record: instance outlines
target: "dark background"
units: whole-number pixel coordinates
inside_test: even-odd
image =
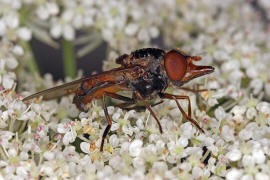
[[[34,54],[36,60],[42,76],[47,73],[51,73],[53,75],[54,79],[55,80],[62,79],[65,77],[64,73],[61,47],[57,49],[56,49],[45,44],[35,39],[34,39],[30,41]],[[106,49],[108,45],[104,42],[92,52],[81,58],[76,58],[77,65],[77,69],[82,69],[86,74],[90,73],[94,71],[99,72],[101,72],[102,68],[102,62],[105,58]],[[60,45],[60,39],[58,42],[59,42]]]
[[[30,43],[41,74],[42,76],[47,73],[49,73],[53,75],[54,80],[64,79],[65,77],[64,73],[62,55],[62,51],[61,47],[57,49],[56,49],[41,42],[33,38]],[[92,72],[102,72],[102,66],[103,60],[106,60],[106,50],[108,45],[104,41],[102,44],[92,51],[92,52],[81,58],[76,58],[77,66],[77,70],[82,69],[85,75],[91,75]],[[162,35],[157,38],[152,40],[151,43],[154,47],[164,48],[164,45],[162,39]],[[61,44],[61,42],[59,39],[57,43]],[[130,52],[125,53],[129,53],[134,50],[130,50]],[[75,52],[76,50],[77,46],[76,48],[75,46]]]

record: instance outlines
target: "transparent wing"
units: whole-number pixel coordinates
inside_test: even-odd
[[[31,95],[24,98],[23,101],[27,101],[34,98],[42,96],[44,100],[48,100],[53,99],[70,94],[76,91],[76,90],[80,85],[83,81],[87,80],[89,78],[83,78],[58,86],[44,90]]]

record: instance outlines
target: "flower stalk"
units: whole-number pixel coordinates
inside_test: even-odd
[[[75,78],[76,74],[76,60],[74,51],[74,47],[71,41],[70,41],[63,39],[62,40],[62,49],[64,65],[64,70],[65,76],[69,76],[70,77]]]
[[[5,153],[2,146],[0,146],[0,157],[2,157],[1,160],[3,158],[5,160],[9,159],[8,158]]]

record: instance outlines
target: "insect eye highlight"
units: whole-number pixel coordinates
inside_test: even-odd
[[[172,80],[177,81],[181,80],[184,76],[186,72],[187,68],[187,62],[185,56],[178,52],[178,51],[173,50],[169,52],[165,55],[165,69],[169,78]]]

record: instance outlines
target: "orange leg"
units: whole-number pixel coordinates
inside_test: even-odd
[[[155,114],[151,108],[146,102],[142,96],[137,90],[135,93],[138,98],[139,96],[139,99],[143,102],[145,106],[150,112],[155,119],[159,127],[160,133],[163,133],[163,131],[160,123],[158,119]]]
[[[101,147],[100,145],[100,149],[101,153],[103,151],[104,141],[107,135],[110,130],[112,123],[110,116],[109,116],[107,107],[105,99],[106,96],[116,99],[124,101],[131,102],[131,104],[134,100],[130,98],[123,96],[113,93],[108,92],[104,92],[103,97],[103,106],[106,119],[108,124],[104,131],[102,138]]]
[[[164,93],[159,96],[162,98],[171,99],[175,100],[176,103],[180,111],[183,115],[183,116],[197,127],[200,131],[204,133],[204,131],[195,120],[191,118],[191,104],[190,100],[188,96],[181,96],[170,94]],[[185,112],[177,100],[178,99],[187,99],[188,101],[188,116]]]

